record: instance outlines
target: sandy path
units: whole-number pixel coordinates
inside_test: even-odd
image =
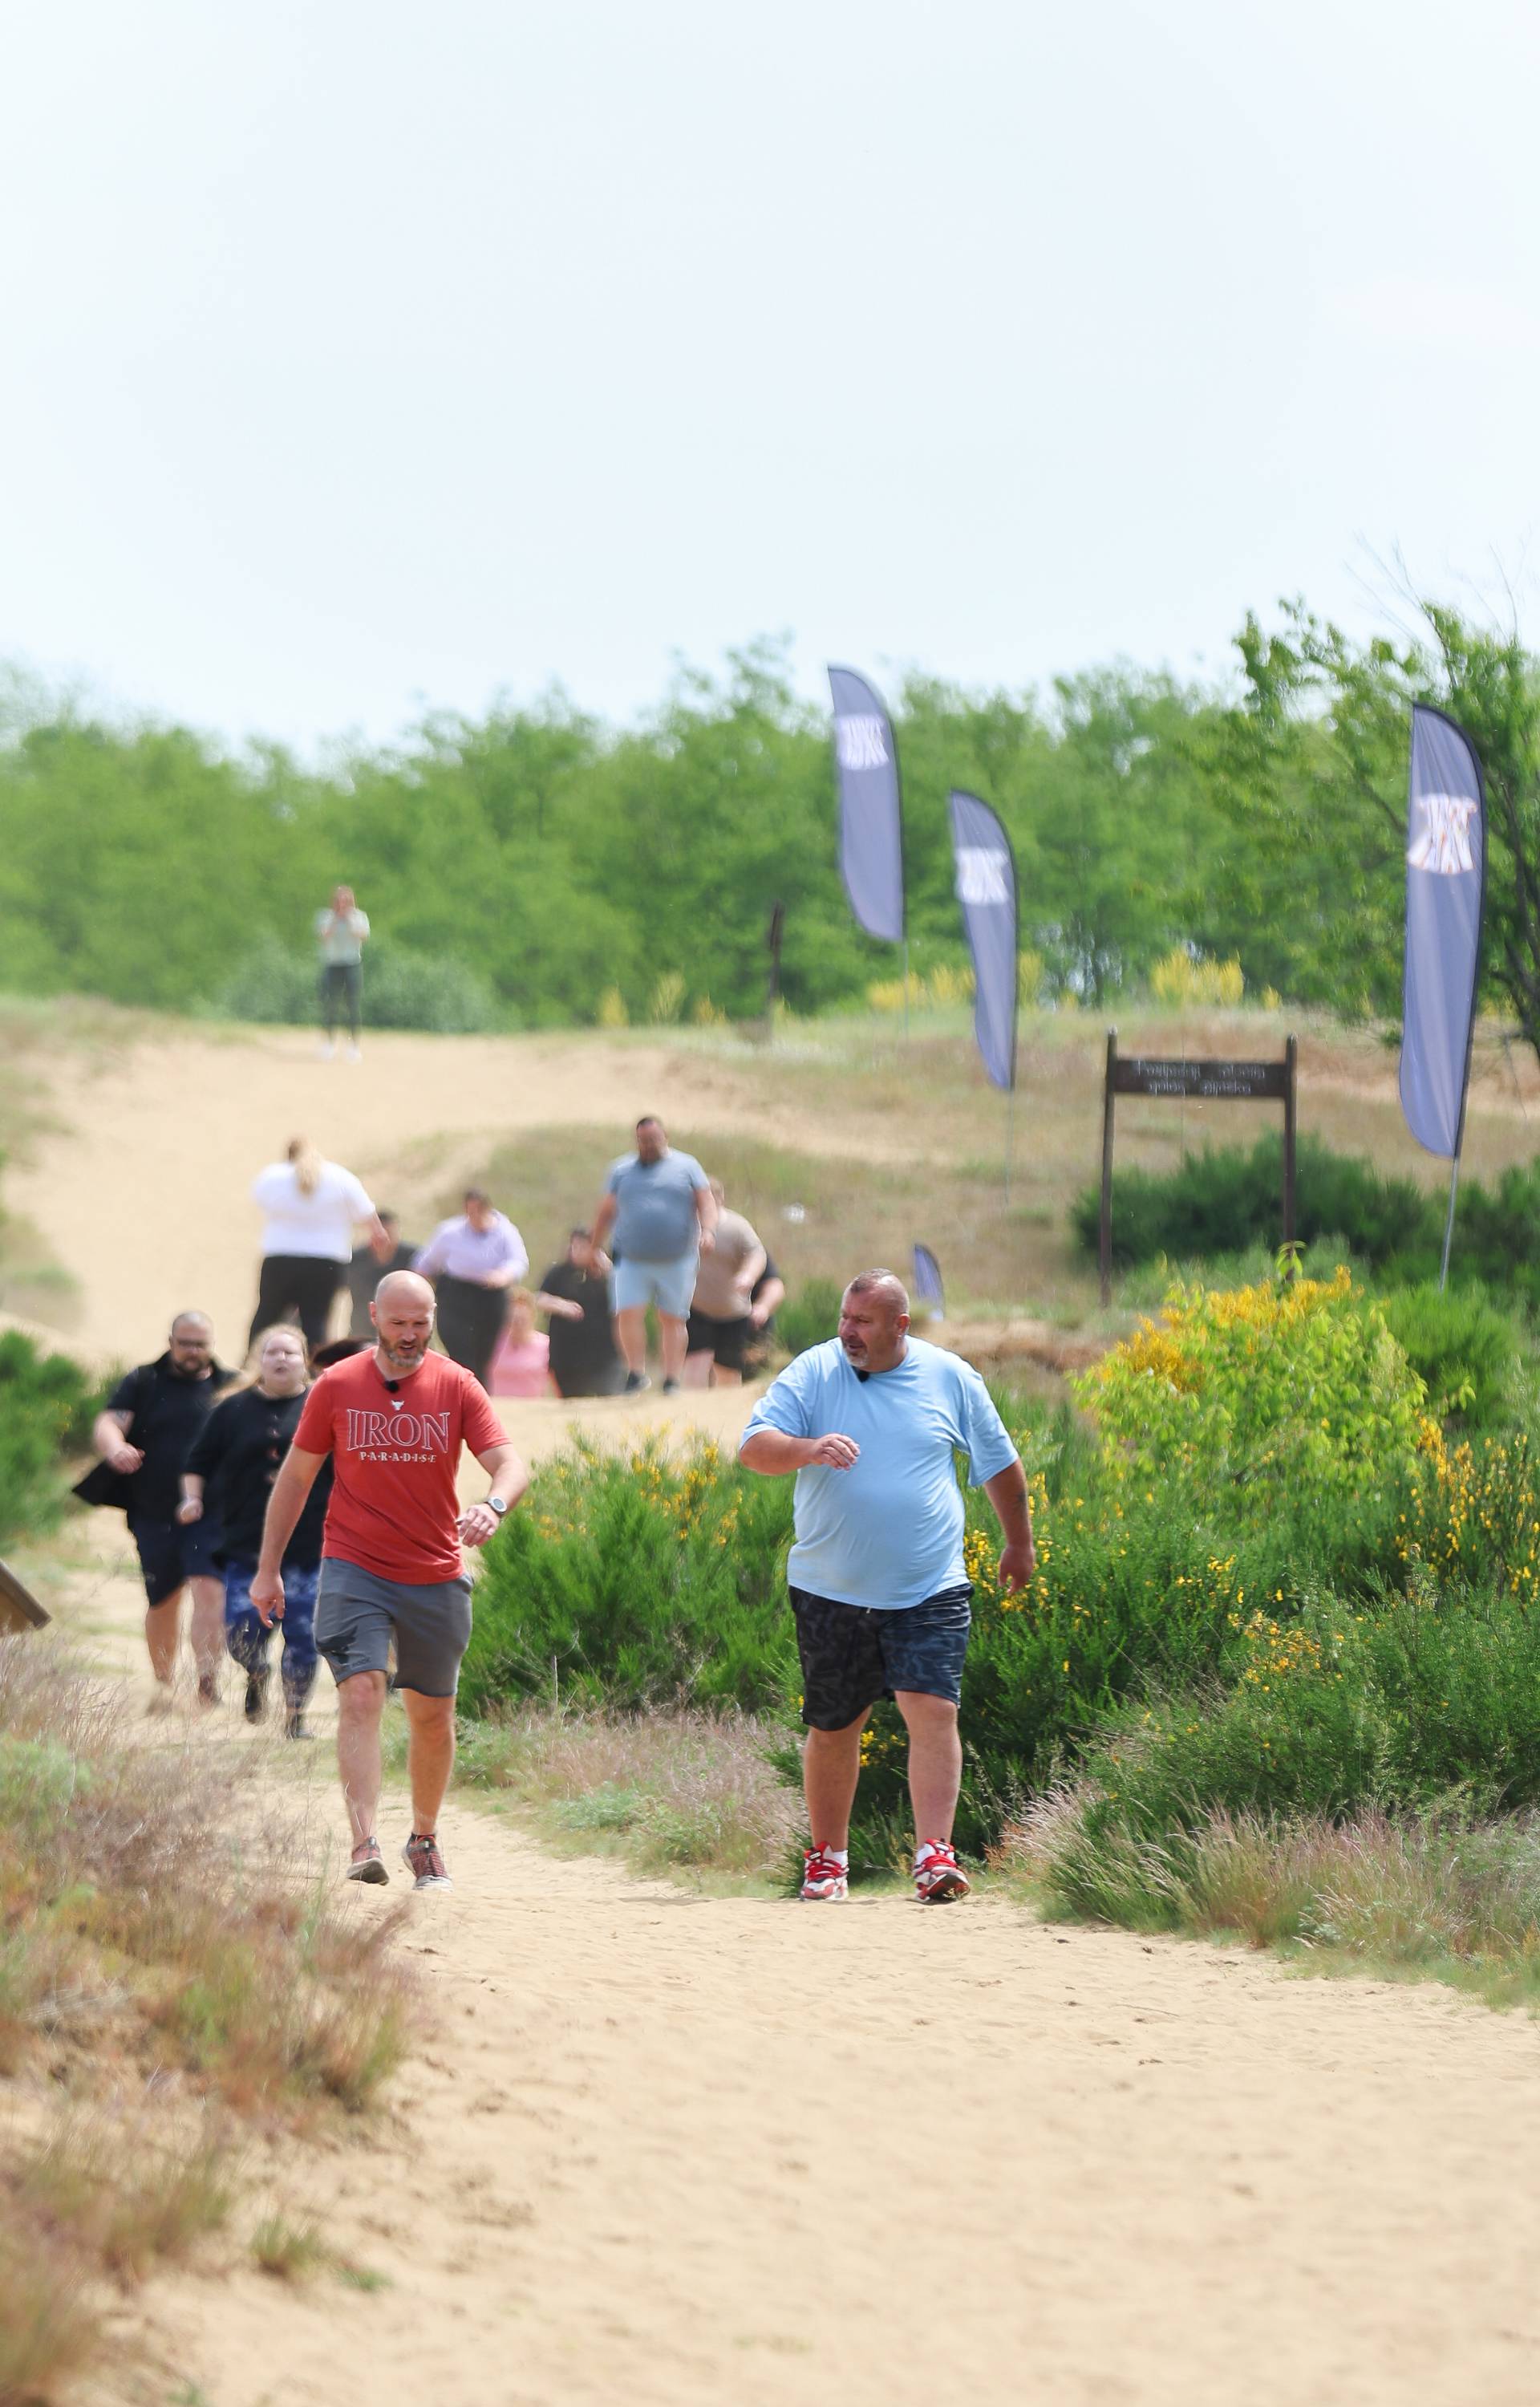
[[[150,2288],[137,2353],[91,2397],[103,2407],[197,2399],[211,2406],[559,2407],[583,2400],[786,2407],[829,2386],[859,2407],[953,2399],[1071,2407],[1530,2407],[1540,2389],[1540,2324],[1529,2249],[1540,2181],[1540,2036],[1438,1990],[1300,1982],[1243,1953],[1045,1926],[984,1900],[941,1914],[886,1898],[827,1911],[706,1897],[630,1878],[608,1859],[553,1859],[503,1819],[459,1805],[445,1821],[457,1890],[411,1901],[407,1944],[422,1975],[428,2032],[382,2116],[320,2149],[270,2147],[251,2170],[290,2215],[317,2215],[332,2245],[390,2285],[366,2297],[327,2276],[282,2288],[238,2256]],[[76,1615],[103,1658],[140,1679],[136,1597],[110,1515],[90,1525],[101,1569],[79,1583]],[[341,1836],[324,1744],[308,1762],[307,1822],[318,1857]],[[348,1893],[352,1911],[377,1913],[401,1892]],[[407,1827],[399,1797],[382,1818],[389,1848]]]
[[[1540,2041],[1527,2020],[1494,2017],[1439,1990],[1303,1983],[1242,1954],[1041,1926],[986,1901],[940,1914],[886,1898],[830,1910],[707,1898],[631,1879],[608,1860],[554,1860],[502,1820],[459,1806],[445,1822],[458,1889],[409,1905],[429,2032],[383,2115],[322,2149],[275,2148],[258,2168],[289,2212],[317,2211],[334,2247],[390,2283],[368,2297],[322,2275],[303,2292],[281,2288],[238,2257],[147,2293],[148,2366],[131,2358],[94,2395],[106,2406],[203,2400],[210,2407],[563,2407],[586,2400],[778,2407],[826,2392],[853,2402],[1042,2401],[1045,2407],[1529,2407],[1540,2392],[1540,2321],[1528,2255],[1540,2182]],[[403,1141],[432,1126],[453,1146],[526,1121],[623,1116],[650,1066],[636,1048],[572,1080],[558,1042],[376,1040],[358,1071],[324,1072],[297,1036],[232,1039],[222,1079],[208,1079],[216,1035],[142,1046],[116,1075],[68,1069],[52,1098],[65,1127],[9,1190],[82,1281],[90,1341],[136,1354],[146,1327],[192,1294],[238,1327],[250,1288],[247,1166],[299,1124],[367,1172],[397,1111]],[[140,1676],[136,1597],[113,1516],[88,1525],[100,1570],[81,1580],[72,1620],[106,1660]],[[317,1859],[341,1831],[323,1745],[306,1770]],[[564,1434],[555,1407],[508,1405],[508,1427],[531,1456]],[[668,1425],[657,1398],[582,1411],[598,1431]],[[730,1434],[742,1398],[692,1399],[689,1419]],[[383,1822],[392,1845],[406,1827],[399,1799]],[[401,1892],[348,1894],[365,1915]]]

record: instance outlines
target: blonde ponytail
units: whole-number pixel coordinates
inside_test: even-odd
[[[293,1170],[296,1185],[301,1194],[306,1197],[314,1194],[319,1183],[324,1160],[309,1138],[297,1137],[289,1144],[288,1159]]]

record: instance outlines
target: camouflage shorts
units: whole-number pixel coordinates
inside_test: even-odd
[[[885,1610],[854,1605],[790,1588],[803,1678],[802,1719],[809,1727],[829,1730],[846,1728],[875,1702],[901,1690],[939,1696],[957,1704],[970,1624],[971,1585],[965,1583],[940,1592],[912,1608]]]

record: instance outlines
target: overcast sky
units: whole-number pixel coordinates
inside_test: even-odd
[[[584,705],[627,718],[658,698],[676,651],[707,664],[757,632],[790,631],[799,683],[815,694],[825,659],[1020,687],[1112,655],[1216,675],[1243,612],[1293,591],[1366,629],[1376,552],[1400,546],[1420,584],[1472,598],[1514,584],[1532,627],[1540,317],[1539,10],[1488,0],[1295,0],[1282,12],[1216,0],[13,0],[0,17],[0,656],[230,735],[388,737],[431,705],[475,710],[560,678]]]

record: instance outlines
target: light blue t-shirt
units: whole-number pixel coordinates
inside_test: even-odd
[[[949,1351],[910,1336],[905,1359],[892,1370],[860,1379],[836,1338],[806,1351],[778,1375],[748,1420],[743,1442],[763,1428],[803,1438],[842,1432],[861,1448],[857,1461],[846,1471],[815,1464],[796,1474],[794,1543],[787,1566],[790,1584],[823,1598],[880,1609],[906,1609],[964,1581],[964,1503],[955,1474],[954,1453],[967,1455],[971,1485],[989,1480],[1017,1459],[1017,1451],[976,1369]]]
[[[615,1161],[609,1172],[606,1189],[617,1198],[617,1213],[612,1234],[617,1255],[645,1263],[673,1261],[699,1249],[699,1224],[694,1194],[709,1186],[707,1175],[693,1156],[669,1149],[655,1162],[643,1163],[634,1152]]]

